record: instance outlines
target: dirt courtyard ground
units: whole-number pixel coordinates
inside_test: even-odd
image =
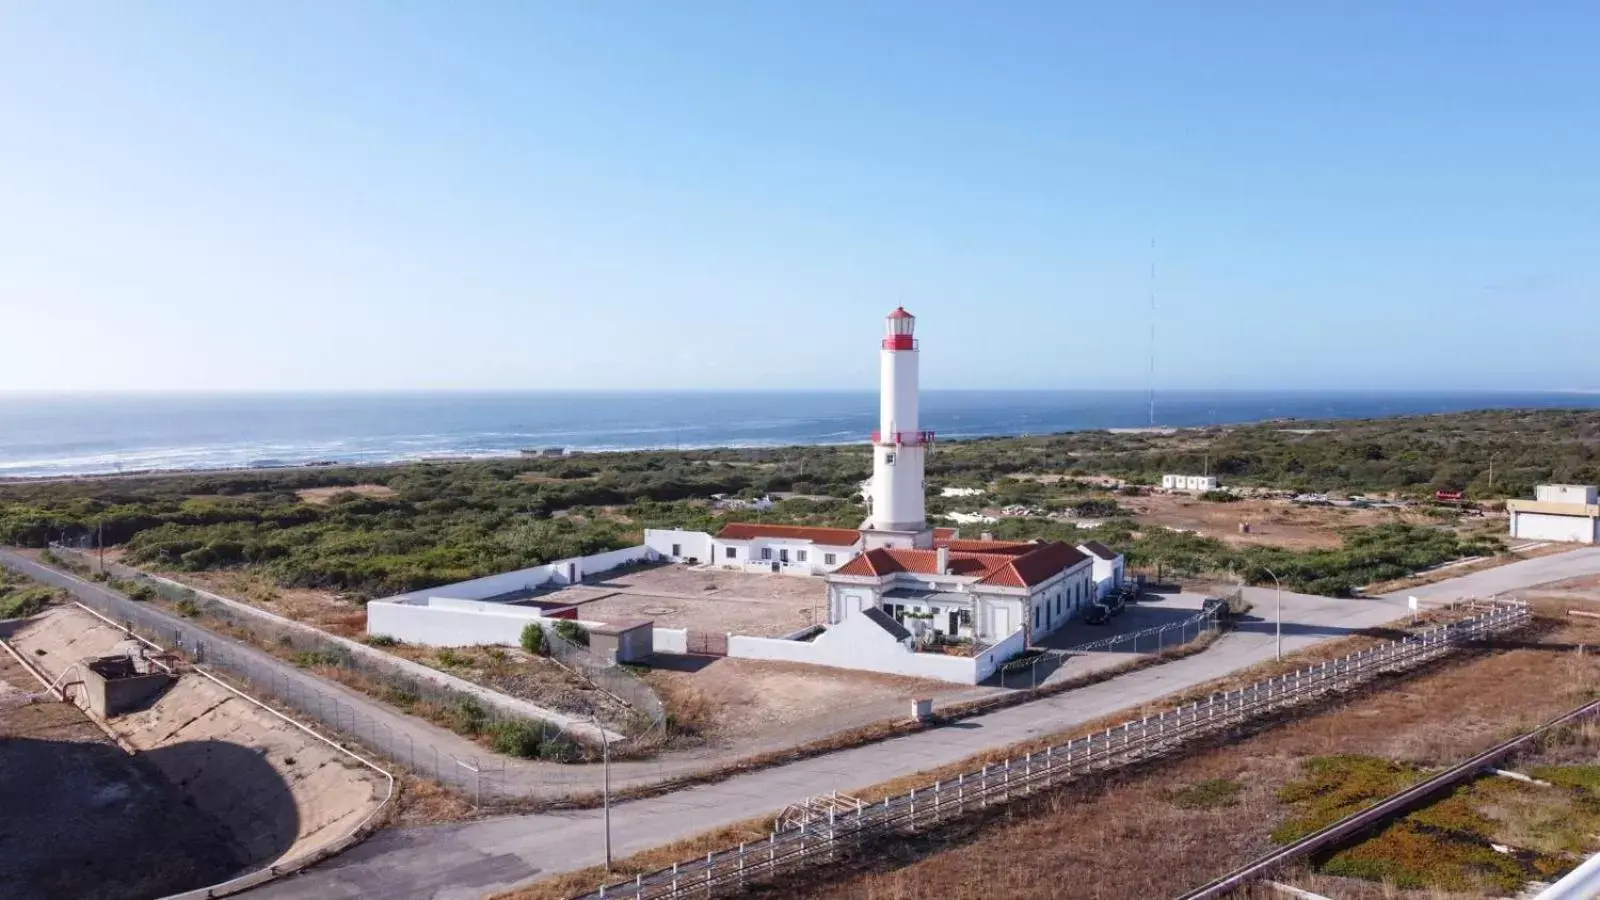
[[[736,744],[779,739],[780,744],[817,738],[832,732],[908,712],[913,698],[945,698],[974,691],[961,685],[859,671],[760,660],[679,657],[694,662],[681,668],[653,668],[645,677],[675,712],[695,715],[694,729],[704,737]]]
[[[821,578],[780,575],[761,575],[679,565],[665,565],[638,569],[614,576],[603,576],[542,596],[540,601],[580,603],[577,613],[580,619],[605,622],[627,619],[652,619],[657,627],[760,636],[782,636],[826,619],[826,586]]]
[[[1339,547],[1341,529],[1395,522],[1433,522],[1421,513],[1390,508],[1368,509],[1295,505],[1284,501],[1244,500],[1228,503],[1202,501],[1184,494],[1151,494],[1137,497],[1116,497],[1119,504],[1134,512],[1138,522],[1191,531],[1238,545],[1268,545],[1299,549]],[[1251,534],[1240,533],[1240,522],[1250,522]]]

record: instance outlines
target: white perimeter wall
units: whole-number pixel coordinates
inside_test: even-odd
[[[1533,540],[1544,540],[1562,542],[1596,543],[1600,520],[1590,518],[1586,516],[1569,516],[1536,513],[1514,512],[1512,516],[1512,537]]]
[[[531,622],[551,629],[558,620],[541,616],[537,608],[443,598],[410,603],[372,600],[367,607],[367,631],[369,635],[385,635],[416,645],[448,647],[487,644],[518,646],[523,628]],[[592,627],[602,623],[578,621],[581,626]]]
[[[912,651],[865,616],[850,615],[811,642],[740,636],[730,636],[728,657],[774,660],[870,671],[965,684],[975,684],[992,674],[999,664],[1020,652],[1025,644],[1021,630],[975,659]]]
[[[590,575],[602,573],[628,564],[648,561],[658,558],[647,546],[641,545],[589,556],[561,560],[547,564],[447,585],[415,591],[382,599],[386,601],[414,601],[429,597],[447,597],[468,600],[479,600],[521,589],[537,587],[549,582],[555,585],[566,585]]]
[[[709,564],[715,561],[711,558],[713,554],[712,536],[706,532],[688,531],[681,529],[646,529],[644,533],[644,544],[646,548],[662,557],[679,563],[687,558],[695,558],[702,564]],[[675,555],[671,551],[674,544],[678,545],[681,552]]]

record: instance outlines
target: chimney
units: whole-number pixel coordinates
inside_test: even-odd
[[[940,547],[936,549],[936,565],[939,575],[949,574],[949,552],[947,547]]]
[[[981,532],[980,538],[984,541],[993,541],[993,532]]]

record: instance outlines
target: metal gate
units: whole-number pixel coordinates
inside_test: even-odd
[[[691,655],[714,656],[725,657],[728,651],[728,634],[722,633],[688,630],[686,636],[687,647],[686,652]]]

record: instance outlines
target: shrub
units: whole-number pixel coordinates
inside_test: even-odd
[[[200,609],[194,598],[185,596],[176,601],[175,606],[176,611],[181,615],[188,618],[193,618],[199,615]]]
[[[331,667],[350,667],[351,659],[347,651],[342,648],[324,648],[316,650],[302,651],[296,654],[294,660],[296,667],[307,668],[322,666]]]
[[[383,634],[371,634],[366,637],[365,641],[369,646],[380,647],[392,647],[397,645],[401,642],[396,638],[392,636]]]
[[[126,595],[133,600],[143,602],[153,600],[157,595],[154,589],[142,583],[135,582],[125,591]]]
[[[1208,490],[1198,495],[1198,499],[1206,502],[1228,503],[1240,501],[1242,498],[1238,495],[1229,491],[1219,490]]]
[[[471,662],[471,658],[464,654],[459,653],[450,648],[442,648],[436,652],[436,658],[440,664],[446,667],[453,667],[466,665]]]
[[[457,700],[454,708],[451,712],[451,725],[453,730],[469,736],[476,736],[484,731],[488,719],[486,710],[474,697],[462,696]]]
[[[1205,780],[1183,788],[1171,790],[1166,793],[1166,799],[1175,806],[1184,809],[1214,809],[1234,806],[1238,804],[1242,786],[1237,782],[1221,778]]]
[[[529,720],[515,720],[496,723],[488,729],[490,736],[490,746],[495,752],[521,758],[539,758],[544,743],[543,730],[539,724]]]
[[[541,655],[545,650],[545,641],[543,627],[537,623],[529,623],[522,629],[520,637],[520,644],[523,650],[534,655]]]
[[[575,644],[582,646],[589,646],[589,635],[586,629],[575,621],[562,619],[556,622],[555,629],[556,633],[563,638]]]
[[[486,655],[492,662],[502,662],[506,659],[507,655],[505,651],[498,647],[490,647],[485,650]]]
[[[19,589],[9,594],[0,589],[0,619],[22,618],[33,615],[41,611],[58,596],[52,589],[40,586]]]

